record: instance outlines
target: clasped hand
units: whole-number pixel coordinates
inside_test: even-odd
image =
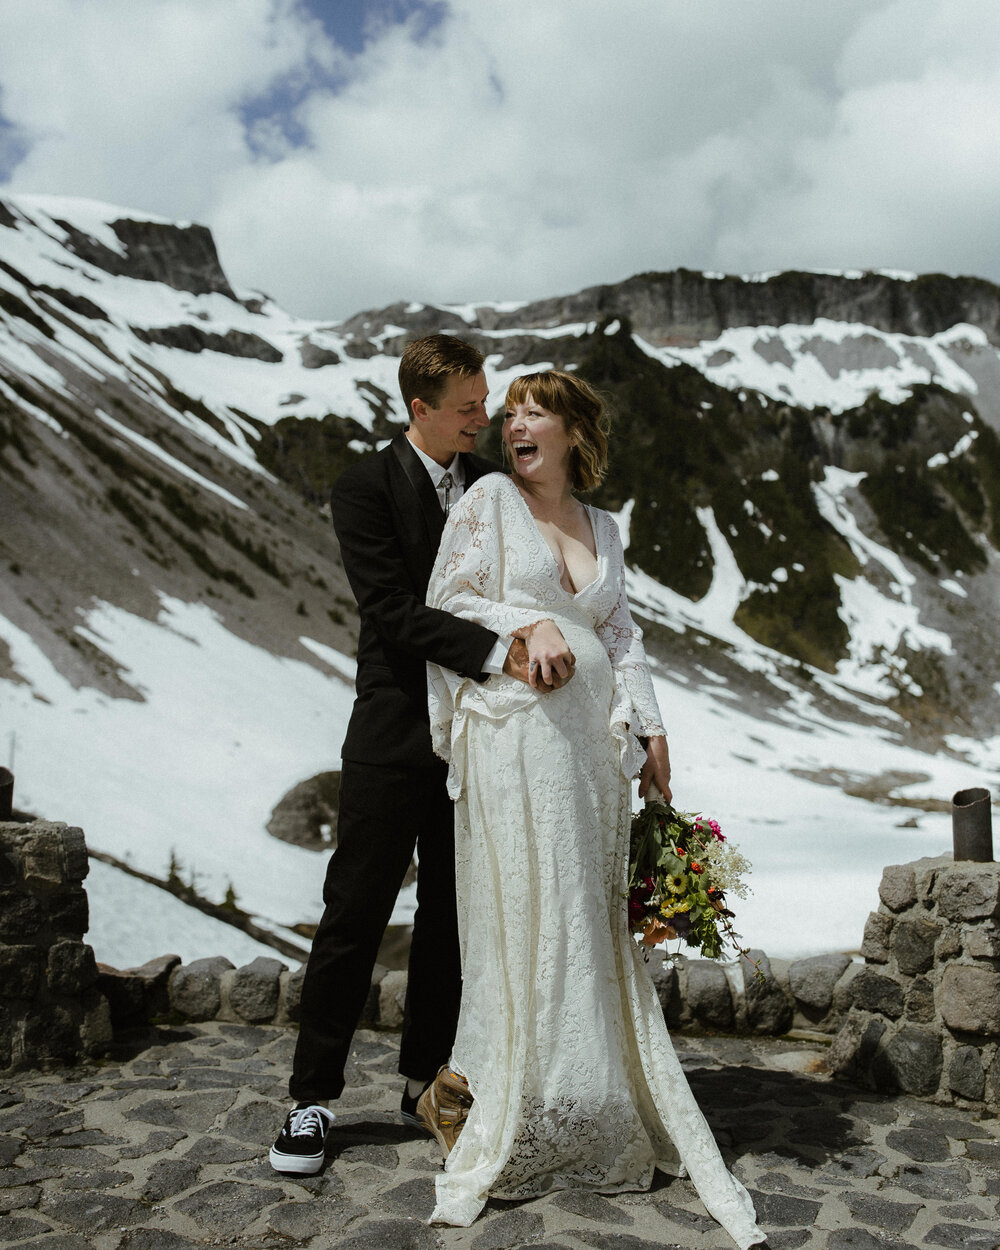
[[[504,667],[504,672],[523,681],[539,692],[548,692],[563,687],[572,677],[575,670],[575,658],[564,637],[553,621],[546,619],[516,631]]]

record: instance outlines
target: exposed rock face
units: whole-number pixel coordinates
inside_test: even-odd
[[[932,274],[904,280],[870,272],[858,277],[791,271],[753,282],[737,276],[711,277],[699,272],[681,269],[664,273],[652,272],[636,275],[618,283],[589,287],[577,293],[528,303],[506,313],[482,306],[476,310],[482,329],[547,328],[570,322],[593,322],[609,316],[628,316],[638,334],[657,345],[690,343],[717,337],[724,329],[741,326],[794,324],[809,325],[819,318],[843,322],[859,322],[889,332],[925,336],[964,322],[981,327],[993,343],[1000,343],[1000,288],[985,280]],[[414,315],[401,303],[382,309],[361,313],[345,324],[361,336],[371,328],[388,323],[411,327],[414,337],[440,329],[461,334],[469,325],[456,315],[440,309],[426,309]]]
[[[126,250],[125,257],[77,228],[70,221],[56,221],[68,234],[66,246],[76,255],[114,275],[161,282],[175,289],[197,294],[219,293],[235,300],[235,295],[221,266],[212,235],[208,228],[197,224],[187,225],[120,219],[111,225]]]
[[[274,363],[279,363],[283,358],[281,351],[259,336],[233,329],[221,334],[206,332],[196,325],[187,324],[178,326],[143,328],[131,327],[132,333],[143,342],[160,344],[195,353],[207,350]]]

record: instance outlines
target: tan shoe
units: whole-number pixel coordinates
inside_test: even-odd
[[[466,1079],[446,1066],[441,1067],[436,1077],[420,1097],[417,1103],[416,1115],[421,1124],[438,1142],[446,1160],[464,1125],[473,1101]]]

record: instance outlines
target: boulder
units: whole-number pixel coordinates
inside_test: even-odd
[[[946,918],[966,922],[1000,918],[1000,869],[993,863],[952,869],[943,876],[938,889],[938,914]]]
[[[888,866],[884,869],[879,888],[879,895],[882,902],[894,912],[900,912],[913,904],[916,900],[916,875],[912,864]]]
[[[287,970],[287,965],[276,959],[261,956],[236,971],[229,985],[229,1005],[240,1018],[252,1023],[260,1023],[272,1020],[277,1012],[279,996],[279,979],[282,972]]]
[[[890,941],[890,949],[900,972],[913,976],[930,971],[934,962],[936,941],[941,930],[940,925],[923,916],[912,918],[903,918],[897,921],[892,930]]]
[[[829,1011],[832,1004],[835,986],[852,962],[847,955],[832,953],[794,961],[789,967],[789,980],[791,991],[798,1003],[823,1014]]]
[[[687,1005],[698,1022],[706,1027],[724,1030],[732,1029],[734,1012],[729,982],[722,967],[711,960],[689,960],[686,964],[687,979],[686,998]]]
[[[895,921],[893,917],[881,912],[871,912],[865,925],[861,953],[867,962],[887,963],[890,955],[889,946],[890,935]]]
[[[956,1049],[952,1057],[949,1067],[948,1085],[952,1092],[966,1099],[978,1101],[983,1099],[986,1085],[985,1076],[979,1052],[975,1047],[963,1046]]]
[[[827,1058],[827,1063],[831,1070],[850,1079],[864,1080],[886,1027],[884,1021],[867,1013],[852,1010],[844,1021],[831,1046]]]
[[[897,1088],[914,1095],[928,1096],[936,1092],[940,1081],[943,1064],[942,1042],[939,1033],[906,1024],[876,1053],[872,1066],[872,1073],[879,1088]]]
[[[213,1019],[218,1013],[221,1005],[221,979],[224,973],[234,968],[233,963],[223,956],[198,959],[187,965],[181,965],[174,968],[169,977],[169,997],[172,1010],[184,1018],[194,1021]]]
[[[767,956],[762,950],[750,950],[747,955],[741,955],[740,962],[744,978],[744,994],[748,1024],[755,1033],[776,1035],[786,1033],[792,1024],[794,1015],[794,1001],[778,982]]]
[[[1000,972],[983,966],[951,963],[945,967],[938,990],[938,1004],[945,1023],[952,1030],[989,1036],[1000,1033]]]
[[[861,971],[851,982],[851,988],[854,1005],[861,1011],[878,1012],[895,1020],[902,1014],[904,1003],[904,995],[902,986],[891,978],[866,968]]]

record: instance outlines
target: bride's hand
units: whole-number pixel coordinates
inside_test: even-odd
[[[667,742],[665,737],[661,735],[648,738],[646,759],[640,772],[638,795],[640,799],[645,798],[651,783],[661,791],[665,802],[670,803],[672,798],[670,783],[671,770]]]
[[[528,650],[529,662],[528,682],[535,690],[544,690],[558,688],[565,684],[573,675],[575,658],[564,637],[553,621],[546,619],[537,622],[523,631],[517,631],[520,636],[525,636]]]

